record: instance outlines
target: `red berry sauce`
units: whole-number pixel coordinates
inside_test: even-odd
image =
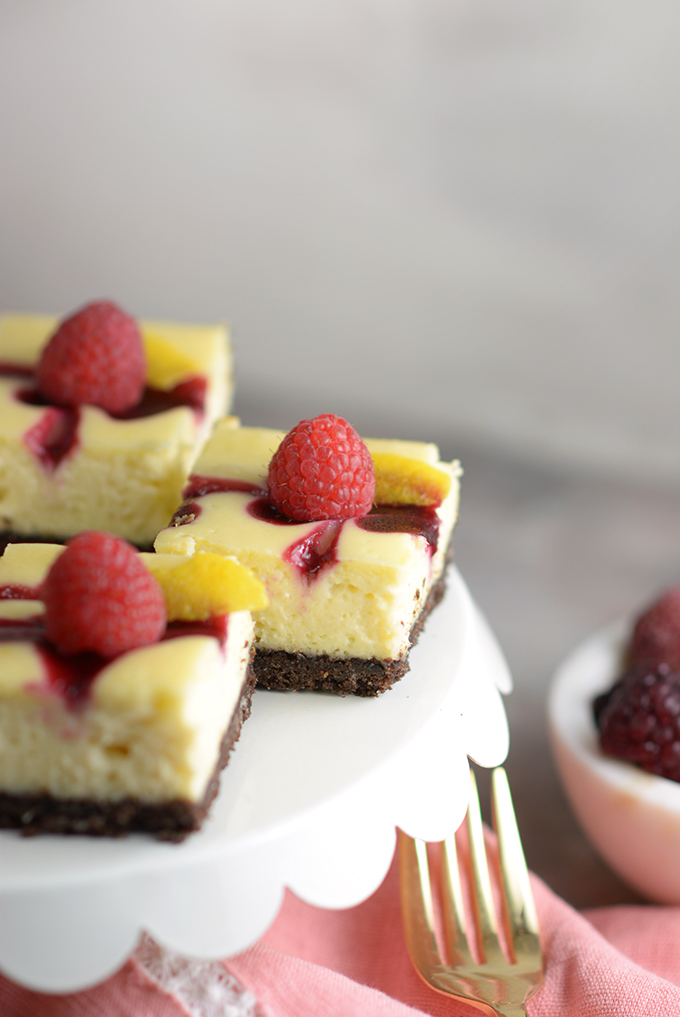
[[[12,619],[0,618],[0,643],[19,642],[34,642],[43,664],[43,679],[38,682],[31,682],[28,687],[33,690],[61,697],[68,708],[75,709],[81,708],[88,700],[91,687],[95,677],[110,661],[94,653],[87,653],[69,656],[62,654],[47,641],[45,629],[44,616],[40,614],[27,619]]]
[[[324,520],[317,523],[312,531],[289,545],[283,553],[283,558],[297,569],[301,577],[309,581],[319,576],[323,570],[337,563],[337,548],[342,529],[347,522],[351,522],[365,530],[376,532],[403,532],[425,537],[430,555],[434,555],[438,545],[440,520],[435,507],[406,505],[402,506],[374,506],[369,515],[348,520]],[[233,492],[260,495],[247,503],[246,510],[254,519],[278,526],[306,526],[310,524],[290,518],[279,511],[257,485],[235,479],[192,475],[184,492],[184,498],[195,499],[211,493]],[[200,502],[189,499],[175,512],[170,526],[190,525],[202,512]]]
[[[326,521],[317,524],[312,532],[302,539],[291,544],[283,553],[283,559],[296,567],[302,576],[308,581],[317,576],[321,570],[337,563],[337,546],[342,526],[341,521]]]
[[[425,537],[431,557],[437,549],[439,531],[439,518],[434,508],[415,506],[375,506],[369,515],[351,520],[358,526],[368,531],[379,532],[405,532]],[[283,558],[291,563],[308,579],[319,575],[321,569],[337,563],[337,547],[342,528],[348,520],[336,521],[325,521],[318,524],[312,532],[300,540],[293,543],[284,551]],[[277,525],[304,525],[281,514],[265,496],[248,503],[247,510],[254,518]]]
[[[23,435],[24,442],[46,470],[52,471],[78,447],[79,408],[59,407],[51,405],[34,384],[15,389],[14,397],[19,401],[32,406],[45,406],[45,412],[38,422]],[[204,415],[207,386],[206,377],[197,375],[187,379],[168,391],[146,387],[139,404],[124,412],[108,414],[115,419],[128,420],[148,417],[180,407],[190,407],[199,419]],[[34,380],[34,370],[24,365],[1,361],[0,366],[0,377],[12,377]]]
[[[43,614],[24,619],[0,619],[0,643],[17,642],[34,642],[42,661],[44,678],[40,681],[29,684],[31,690],[62,698],[66,707],[73,710],[83,709],[90,700],[93,683],[100,672],[113,661],[94,653],[67,655],[60,652],[47,640]],[[201,621],[192,622],[176,621],[169,623],[161,641],[191,635],[203,635],[217,639],[223,650],[226,643],[228,631],[228,615],[220,615]]]
[[[228,614],[209,617],[205,620],[195,621],[173,621],[168,624],[162,641],[183,636],[194,635],[210,636],[218,640],[222,649],[226,644],[228,629]]]
[[[440,520],[434,507],[429,506],[402,505],[398,506],[375,506],[369,515],[356,520],[356,524],[364,530],[376,532],[403,532],[410,533],[416,536],[422,536],[426,539],[430,555],[434,555],[438,545]]]
[[[254,518],[261,521],[280,526],[305,526],[310,524],[292,519],[284,515],[274,506],[265,494],[248,503],[246,507],[248,514]]]
[[[0,360],[0,377],[11,377],[31,379],[34,377],[34,368],[33,366],[16,363],[9,361]]]
[[[182,504],[174,513],[168,525],[174,527],[186,525],[192,522],[201,515],[202,509],[200,503],[193,501],[189,501]]]
[[[42,659],[45,677],[42,683],[30,686],[37,691],[46,692],[50,695],[61,698],[67,707],[74,710],[82,709],[90,699],[92,686],[97,675],[110,661],[94,653],[85,653],[68,656],[60,654],[55,648],[45,642],[38,642],[37,649]]]
[[[161,390],[153,388],[147,386],[140,402],[132,408],[121,413],[111,414],[117,419],[136,419],[154,415],[183,406],[189,407],[200,417],[204,415],[207,386],[207,379],[202,376],[195,376],[180,383],[171,390]]]
[[[265,495],[264,489],[256,484],[241,480],[226,478],[217,478],[195,474],[191,474],[187,484],[182,493],[182,497],[186,500],[192,500],[212,493],[229,491],[260,495]]]
[[[342,527],[342,521],[325,520],[316,524],[313,530],[302,538],[291,543],[284,551],[282,557],[296,568],[302,577],[309,581],[318,576],[323,568],[333,565],[337,562],[337,545]],[[281,526],[291,526],[310,525],[286,517],[269,501],[268,497],[264,496],[254,500],[247,505],[247,512],[258,520]]]
[[[58,467],[60,463],[74,452],[78,446],[78,427],[80,415],[78,409],[71,409],[49,406],[37,422],[22,435],[24,443],[40,462],[46,471],[51,472]]]
[[[44,620],[42,614],[20,619],[0,617],[0,643],[5,642],[27,641],[36,642],[44,639],[45,633]]]

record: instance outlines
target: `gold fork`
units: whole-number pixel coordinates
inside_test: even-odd
[[[543,966],[536,911],[506,774],[501,766],[492,772],[493,823],[498,836],[502,917],[508,956],[504,954],[499,938],[475,776],[470,770],[470,795],[467,820],[471,865],[470,898],[473,929],[466,935],[466,919],[455,839],[452,835],[442,846],[442,880],[439,888],[446,959],[442,957],[436,938],[432,889],[426,845],[399,831],[400,886],[404,929],[409,953],[418,973],[430,986],[443,993],[460,998],[492,1017],[526,1017],[525,1002],[541,987]]]

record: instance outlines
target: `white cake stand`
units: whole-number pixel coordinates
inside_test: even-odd
[[[118,969],[134,949],[143,929],[166,948],[191,957],[229,957],[258,939],[277,914],[285,886],[317,906],[346,908],[365,900],[381,884],[393,855],[396,826],[425,840],[440,840],[457,829],[467,809],[468,755],[485,768],[501,764],[508,752],[508,726],[500,693],[511,690],[511,677],[493,636],[473,603],[459,574],[451,571],[446,599],[434,610],[411,656],[411,670],[391,691],[375,699],[339,698],[328,694],[256,692],[251,715],[225,774],[208,824],[181,845],[162,844],[142,835],[116,840],[50,836],[25,838],[13,832],[0,833],[0,968],[10,978],[40,991],[69,992],[97,983]]]

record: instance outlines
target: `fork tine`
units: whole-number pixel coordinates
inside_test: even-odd
[[[440,967],[441,963],[434,930],[433,908],[426,849],[424,842],[415,840],[398,829],[399,871],[403,926],[408,949],[415,966],[426,980],[431,971]]]
[[[503,955],[498,938],[494,904],[487,860],[477,785],[473,770],[470,768],[470,792],[467,819],[470,847],[472,873],[473,903],[477,928],[484,959],[488,962],[503,961]]]
[[[455,835],[451,835],[442,844],[441,894],[443,903],[442,915],[445,939],[449,957],[455,963],[469,964],[473,961],[465,928],[465,916]]]
[[[538,920],[526,862],[518,829],[507,777],[504,768],[498,767],[492,773],[492,796],[493,822],[498,838],[504,908],[509,925],[511,944],[515,954],[515,959],[519,960],[519,955],[530,950],[535,952],[538,947]]]

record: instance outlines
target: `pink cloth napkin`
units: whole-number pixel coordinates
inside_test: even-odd
[[[402,936],[396,863],[371,899],[345,912],[315,908],[289,893],[274,924],[256,945],[226,962],[228,971],[258,998],[264,1017],[416,1017],[421,1014],[455,1017],[479,1017],[479,1011],[428,989],[413,971]],[[657,1017],[680,1014],[680,908],[648,905],[611,907],[578,913],[533,876],[533,882],[547,961],[545,985],[527,1006],[531,1017]],[[0,1015],[9,1017],[186,1017],[187,1011],[177,999],[161,990],[133,958],[114,976],[95,988],[59,997],[35,993],[0,977]]]

